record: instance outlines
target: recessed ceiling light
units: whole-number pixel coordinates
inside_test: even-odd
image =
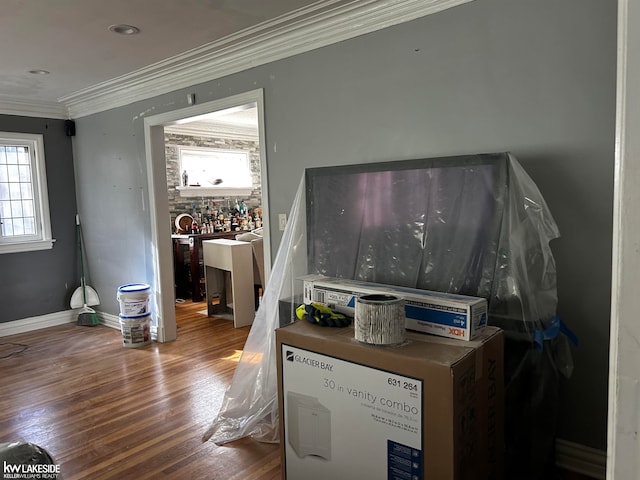
[[[50,72],[46,70],[38,69],[34,69],[36,70],[30,70],[29,73],[37,75],[45,75],[50,74]]]
[[[131,25],[123,24],[118,24],[114,25],[108,26],[108,30],[115,33],[123,35],[132,35],[137,34],[141,31],[139,28]]]

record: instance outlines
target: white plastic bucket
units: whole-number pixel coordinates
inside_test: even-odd
[[[151,343],[151,334],[150,330],[151,322],[151,315],[147,313],[143,315],[129,316],[120,315],[120,323],[123,342],[123,346],[127,348],[134,348],[143,346]]]
[[[142,315],[150,313],[149,304],[150,304],[149,299],[151,291],[151,285],[139,283],[133,283],[120,286],[117,292],[117,296],[120,306],[120,314],[123,316],[133,316]]]

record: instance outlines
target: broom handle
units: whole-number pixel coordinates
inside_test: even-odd
[[[86,294],[85,283],[83,261],[82,238],[81,227],[79,218],[79,214],[76,214],[76,221],[78,237],[79,250],[80,256],[81,278],[81,283],[83,295],[83,301],[85,307],[87,303]]]

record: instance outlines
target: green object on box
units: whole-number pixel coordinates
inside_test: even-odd
[[[322,326],[339,327],[346,327],[351,323],[351,319],[340,313],[335,312],[328,307],[320,303],[314,302],[310,304],[303,304],[296,308],[296,315],[300,320],[305,319],[311,323]]]

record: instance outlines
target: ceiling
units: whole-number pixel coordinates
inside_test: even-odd
[[[2,0],[0,19],[0,113],[55,118],[76,118],[197,84],[433,13],[474,0],[54,0]],[[108,27],[118,24],[129,24],[140,28],[140,33],[128,36],[112,33]],[[46,70],[49,74],[33,74],[33,70]]]
[[[18,98],[55,102],[76,92],[126,74],[270,20],[315,2],[314,0],[54,0],[3,0],[0,18],[0,95]],[[127,36],[109,32],[108,27],[115,24],[126,24],[138,26],[140,34]],[[47,70],[49,75],[30,74],[30,70]]]

